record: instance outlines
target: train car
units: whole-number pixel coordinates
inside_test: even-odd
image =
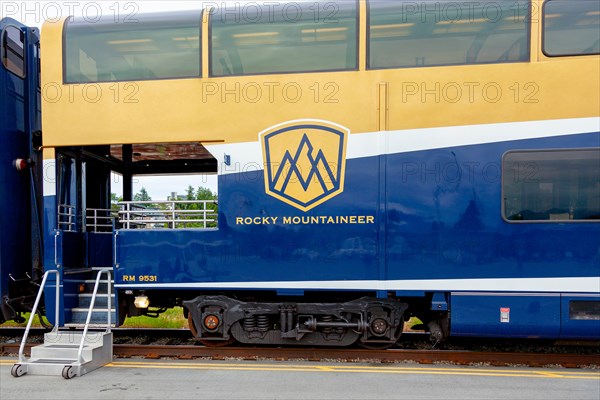
[[[0,324],[10,319],[19,322],[25,321],[22,314],[30,310],[37,291],[36,283],[43,272],[41,248],[42,207],[41,170],[42,164],[40,148],[42,143],[41,136],[39,61],[39,30],[27,28],[12,18],[0,19],[0,52],[1,56],[0,77],[0,191]]]
[[[192,12],[139,15],[95,21],[73,18],[44,25],[42,39],[43,144],[55,151],[56,182],[45,188],[48,218],[45,269],[61,271],[64,303],[60,307],[60,324],[77,322],[86,280],[100,267],[114,272],[115,318],[120,324],[126,316],[153,315],[180,304],[196,338],[209,346],[235,342],[262,344],[390,347],[398,340],[407,319],[417,315],[436,341],[452,336],[570,339],[600,339],[600,78],[598,1],[581,0],[482,1],[475,3],[360,0],[319,2],[251,3]],[[218,176],[218,201],[133,201],[132,180],[139,176],[188,174],[193,187],[202,184],[192,173]],[[110,216],[111,173],[123,175],[123,200],[117,219]]]

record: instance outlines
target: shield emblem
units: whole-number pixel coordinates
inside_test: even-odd
[[[333,197],[343,192],[345,171],[346,149],[349,129],[327,121],[309,120],[293,121],[275,126],[264,131],[259,135],[261,140],[265,170],[265,193],[305,212],[327,201]]]

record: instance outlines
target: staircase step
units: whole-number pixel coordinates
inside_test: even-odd
[[[83,286],[83,293],[93,293],[94,288],[95,284],[95,280],[86,280],[81,283]],[[98,288],[98,294],[103,293],[107,293],[107,291],[108,287],[106,278],[100,280]],[[111,292],[115,293],[114,292],[114,280],[111,280]]]
[[[94,306],[98,308],[106,308],[108,304],[108,296],[106,293],[102,294],[98,293],[96,297]],[[89,307],[92,298],[92,294],[88,293],[80,293],[79,296],[79,308],[85,308]],[[115,306],[115,297],[114,292],[111,295],[111,306]]]
[[[85,327],[85,323],[75,323],[70,323],[64,324],[65,329],[66,328],[72,329],[83,330]],[[105,330],[107,327],[106,321],[105,323],[90,323],[88,326],[89,329],[100,329]],[[110,327],[112,328],[116,328],[116,324],[112,321]]]
[[[51,332],[44,334],[44,344],[49,345],[63,345],[68,346],[75,345],[79,345],[83,336],[83,330],[74,330],[69,329],[65,330],[59,330],[55,332]],[[102,338],[105,333],[104,329],[100,331],[91,330],[86,333],[85,344],[88,345],[95,345],[102,342]]]
[[[55,360],[62,363],[70,361],[78,360],[79,344],[68,345],[60,344],[46,344],[37,346],[31,348],[31,359],[50,360]],[[101,343],[92,348],[88,345],[84,345],[82,355],[84,362],[91,359],[92,355],[92,349],[101,346]]]
[[[75,358],[71,359],[56,359],[58,358],[47,359],[33,358],[28,361],[32,363],[47,364],[57,364],[64,365],[73,363],[77,361]]]
[[[22,364],[26,368],[26,373],[32,375],[55,376],[61,376],[66,366],[75,364],[78,361],[75,359],[70,360],[64,359],[65,360],[49,359],[33,359],[33,358]]]
[[[70,323],[80,324],[84,324],[86,321],[88,313],[88,308],[79,307],[71,309],[72,314]],[[92,312],[92,316],[90,322],[92,324],[102,324],[106,325],[107,321],[107,317],[108,311],[106,308],[94,308]],[[113,307],[111,310],[111,322],[116,321],[116,312]]]

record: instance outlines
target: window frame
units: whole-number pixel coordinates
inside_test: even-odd
[[[62,79],[64,85],[88,85],[108,83],[133,82],[159,81],[172,80],[195,79],[200,79],[203,75],[203,67],[202,63],[203,55],[203,40],[202,36],[203,32],[203,24],[204,14],[206,10],[202,9],[200,12],[198,21],[199,35],[199,60],[199,73],[196,75],[177,77],[157,78],[149,78],[130,80],[119,79],[111,80],[97,80],[89,82],[80,82],[67,80],[67,45],[66,40],[68,23],[72,22],[73,18],[66,18],[63,24],[61,42],[62,40]],[[146,13],[149,14],[161,14],[159,13]]]
[[[532,20],[531,16],[525,16],[524,20],[527,25],[526,33],[527,53],[526,60],[497,62],[484,62],[462,63],[458,64],[454,63],[446,64],[434,64],[418,66],[401,66],[379,67],[374,67],[370,65],[371,45],[371,6],[373,0],[366,0],[366,45],[366,70],[369,71],[400,69],[432,68],[439,67],[457,67],[481,65],[492,65],[509,64],[530,63],[532,52]],[[530,8],[534,7],[533,0],[523,0],[529,2],[529,6]],[[401,0],[403,2],[412,3],[406,0]]]
[[[355,24],[356,33],[355,38],[356,54],[355,59],[356,63],[354,68],[337,69],[313,70],[302,71],[280,72],[250,73],[223,75],[214,75],[213,70],[213,20],[214,13],[209,11],[208,18],[208,77],[215,79],[234,77],[253,76],[284,75],[312,73],[324,73],[347,72],[354,72],[360,70],[360,43],[361,39],[360,28],[360,19],[361,15],[360,4],[360,0],[354,0],[355,6]]]
[[[26,35],[21,28],[13,24],[9,24],[4,27],[0,33],[0,57],[2,60],[1,64],[5,70],[18,77],[24,80],[27,76],[28,61],[27,46],[27,40]],[[7,31],[11,28],[17,30],[23,38],[23,63],[22,74],[18,74],[15,70],[11,69],[5,62],[4,54],[11,48],[9,46],[5,46],[4,43],[5,35],[8,35]]]
[[[584,147],[582,148],[560,148],[538,149],[514,149],[507,151],[502,155],[501,162],[501,172],[500,183],[501,187],[500,194],[501,195],[500,200],[501,216],[504,222],[511,224],[579,224],[583,223],[587,224],[592,223],[600,223],[600,219],[584,219],[562,220],[512,220],[507,218],[506,213],[504,174],[504,169],[507,156],[514,153],[535,153],[570,152],[591,151],[596,150],[600,152],[600,147]]]
[[[552,54],[546,51],[546,9],[547,5],[557,0],[548,0],[544,2],[542,7],[541,22],[541,48],[542,54],[546,57],[550,58],[571,57],[576,57],[595,56],[600,55],[600,51],[596,53],[579,53],[557,54]],[[558,0],[563,1],[565,0]]]

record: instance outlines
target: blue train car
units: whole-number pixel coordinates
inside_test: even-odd
[[[392,151],[384,155],[355,157],[346,161],[344,191],[306,213],[299,207],[292,207],[264,191],[273,186],[255,178],[255,172],[220,176],[218,229],[203,231],[184,229],[124,229],[116,232],[117,288],[131,290],[158,306],[189,296],[184,289],[206,293],[184,303],[195,322],[205,326],[198,336],[205,341],[210,335],[211,317],[218,337],[230,329],[234,338],[245,343],[271,343],[346,344],[357,336],[367,348],[397,339],[389,328],[403,326],[391,316],[418,316],[437,339],[453,336],[586,339],[598,338],[600,323],[598,316],[598,178],[600,171],[599,133],[595,129],[598,120],[580,121],[581,127],[543,125],[544,138],[527,138],[529,126],[518,124],[478,127],[462,138],[469,145],[440,146],[449,128],[391,134],[386,140],[391,148],[425,135],[433,137],[431,149]],[[520,139],[478,143],[478,137],[496,130],[504,137],[509,130]],[[320,331],[320,327],[336,328],[337,334],[324,334],[320,339],[306,340],[305,336]],[[323,127],[314,122],[300,122],[292,128],[306,132]],[[303,181],[303,176],[290,175],[283,186]],[[288,147],[290,154],[303,154],[302,143]],[[371,151],[357,148],[351,138],[348,149],[355,154]],[[243,156],[231,146],[226,152],[234,159]],[[290,318],[294,323],[285,329],[282,325]],[[341,331],[354,333],[342,339]],[[383,331],[374,331],[375,326],[384,326]],[[283,309],[289,316],[279,316]]]
[[[46,188],[46,233],[45,270],[58,270],[62,280],[59,324],[81,324],[90,295],[89,280],[100,270],[111,270],[116,293],[114,300],[101,302],[92,319],[98,323],[110,312],[119,324],[127,317],[158,314],[173,306],[183,306],[193,335],[208,346],[236,342],[261,344],[390,347],[396,342],[407,319],[417,316],[436,341],[451,336],[581,339],[600,339],[600,92],[600,66],[597,33],[600,22],[596,1],[520,0],[511,5],[486,0],[453,15],[457,2],[423,2],[361,0],[354,2],[289,3],[281,6],[210,10],[137,16],[136,24],[70,19],[45,25],[43,34],[44,146],[55,149],[56,182]],[[134,200],[132,181],[142,175],[189,175],[204,173],[218,176],[218,200]],[[123,199],[117,212],[110,208],[112,173],[123,176]],[[190,186],[202,183],[190,176]]]
[[[41,182],[41,137],[39,61],[39,30],[27,28],[13,19],[5,18],[0,21],[0,51],[2,63],[0,67],[0,164],[0,298],[0,323],[9,320],[23,321],[21,314],[30,310],[37,290],[34,283],[43,273],[41,242],[42,193]]]

